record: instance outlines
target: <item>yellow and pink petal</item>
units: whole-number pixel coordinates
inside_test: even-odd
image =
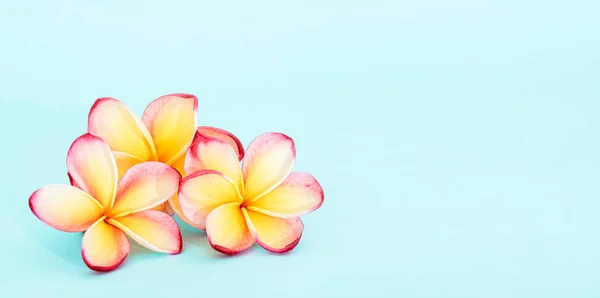
[[[101,138],[110,146],[111,150],[123,153],[136,159],[142,161],[156,160],[156,151],[154,147],[154,142],[150,133],[142,121],[123,103],[116,99],[107,97],[98,99],[94,104],[90,110],[88,118],[88,132]],[[127,170],[126,166],[131,164],[128,160],[120,164],[122,173]]]
[[[251,246],[255,242],[248,228],[245,220],[238,203],[229,203],[220,206],[213,210],[207,217],[206,224],[207,237],[210,245],[216,250],[224,254],[233,255],[242,252]]]
[[[237,155],[240,162],[243,159],[245,151],[241,141],[232,133],[223,129],[209,126],[199,126],[197,131],[206,136],[218,139],[227,143],[233,148]]]
[[[197,114],[198,100],[194,95],[188,94],[171,94],[157,98],[148,105],[143,114],[142,119],[149,131],[153,139],[157,154],[158,160],[171,165],[178,159],[185,154],[192,142],[197,128]]]
[[[103,212],[103,207],[88,194],[77,188],[71,186],[56,184],[52,184],[43,187],[35,191],[29,198],[29,206],[34,215],[48,225],[58,230],[68,232],[79,232],[87,230],[92,224],[102,216]]]
[[[154,251],[169,254],[177,254],[181,252],[182,248],[182,238],[179,227],[173,218],[167,214],[163,212],[152,210],[148,210],[113,219],[108,219],[108,223],[112,224],[124,232],[131,238],[143,246]]]
[[[278,218],[243,208],[242,210],[249,228],[255,240],[260,246],[269,251],[277,253],[284,253],[289,251],[296,247],[300,240],[303,232],[303,223],[298,217],[290,218]]]
[[[105,222],[103,217],[97,221],[85,232],[82,243],[82,256],[85,264],[91,269],[97,271],[110,271],[120,266],[127,256],[130,250],[130,246],[126,235],[119,229]]]
[[[70,173],[67,172],[67,175],[71,186],[78,188],[80,188],[75,182],[70,174]]]
[[[275,217],[286,218],[297,217],[311,212],[319,208],[322,204],[324,200],[324,195],[323,190],[320,184],[311,174],[303,172],[292,172],[279,186],[265,195],[261,198],[251,203],[246,207],[250,210],[257,211]]]
[[[106,209],[112,207],[115,196],[118,178],[117,166],[113,155],[108,145],[101,139],[88,133],[77,138],[73,143],[67,153],[67,168],[74,185],[76,185],[95,199]]]
[[[183,217],[192,222],[194,226],[203,229],[205,228],[207,217],[214,209],[224,204],[233,203],[241,204],[243,200],[233,181],[218,171],[212,170],[202,170],[191,174],[183,179],[180,184],[178,197],[179,203]]]
[[[281,133],[266,133],[259,136],[252,141],[246,151],[242,166],[242,170],[245,189],[244,197],[248,203],[258,199],[278,186],[285,180],[291,171],[295,161],[296,150],[293,140],[289,137]]]
[[[202,170],[215,170],[220,172],[233,181],[235,185],[243,195],[243,183],[242,174],[239,162],[238,155],[233,148],[226,142],[216,138],[205,135],[198,131],[195,136],[194,141],[186,156],[185,163],[185,172],[189,174]]]
[[[179,183],[181,176],[175,169],[168,165],[160,162],[144,162],[134,166],[126,172],[119,182],[114,207],[107,211],[107,216],[113,218],[124,216],[153,208],[164,203],[177,192]]]

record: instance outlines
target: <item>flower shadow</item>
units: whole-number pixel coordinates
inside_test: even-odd
[[[50,229],[42,226],[38,228],[34,228],[30,230],[34,239],[44,247],[62,259],[72,264],[83,268],[87,268],[82,259],[81,254],[81,245],[83,237],[83,233],[79,232],[67,233]]]
[[[84,232],[73,232],[71,233],[59,231],[41,225],[38,227],[30,227],[29,232],[33,239],[39,243],[40,245],[67,262],[82,268],[89,269],[83,261],[81,253],[81,248]],[[152,251],[142,246],[129,237],[130,251],[125,262],[136,262],[140,260],[153,259],[164,257],[167,255]],[[91,272],[94,274],[103,274],[105,273]]]
[[[34,223],[27,223],[28,231],[32,238],[45,248],[57,256],[69,263],[78,267],[88,269],[82,259],[81,252],[82,241],[84,233],[80,232],[69,233],[55,230],[40,224]],[[196,253],[200,252],[205,256],[209,258],[204,261],[236,258],[238,256],[246,254],[249,250],[233,256],[223,254],[212,248],[208,241],[206,232],[192,227],[176,218],[181,231],[183,242],[183,249],[182,253],[189,251]],[[129,239],[130,245],[130,252],[125,262],[130,264],[146,260],[169,257],[169,255],[154,252],[140,245],[131,239]],[[89,273],[94,275],[107,273],[93,272]]]
[[[167,258],[171,256],[170,255],[153,251],[137,243],[133,239],[129,238],[130,246],[130,250],[129,254],[126,259],[124,265],[128,267],[133,266],[139,262],[144,262],[150,260],[155,260],[163,258]]]

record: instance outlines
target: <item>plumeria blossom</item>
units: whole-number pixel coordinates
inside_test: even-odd
[[[225,130],[219,128],[207,126],[198,127],[196,135],[200,134],[200,135],[212,138],[219,140],[224,144],[230,145],[228,150],[233,150],[238,161],[238,162],[242,160],[244,156],[245,152],[244,148],[240,140],[236,136],[229,132]],[[197,228],[204,229],[203,226],[199,226],[190,220],[184,215],[178,199],[178,195],[174,195],[168,202],[170,205],[170,209],[181,219],[188,224]],[[182,171],[182,177],[186,177],[186,173],[193,173],[191,172],[186,172],[184,167],[184,171]],[[188,168],[188,171],[194,171],[194,168]]]
[[[108,97],[97,99],[90,110],[88,118],[88,133],[95,135],[103,139],[110,147],[116,160],[119,178],[135,164],[147,161],[158,161],[173,166],[181,175],[185,175],[184,168],[185,155],[195,136],[195,132],[199,130],[208,135],[219,138],[231,144],[239,155],[243,156],[243,148],[237,138],[225,130],[207,126],[197,127],[197,113],[198,101],[195,95],[188,94],[168,94],[160,97],[151,102],[146,108],[141,119],[137,116],[122,102],[116,99]],[[154,209],[172,214],[169,204],[165,202]]]
[[[292,139],[282,133],[268,133],[260,135],[251,142],[246,151],[241,167],[236,153],[229,144],[198,131],[192,145],[187,153],[184,165],[187,176],[180,183],[178,202],[184,215],[195,227],[206,230],[210,245],[219,252],[226,254],[236,254],[250,247],[255,241],[268,251],[282,253],[292,249],[299,243],[303,230],[303,223],[298,216],[314,211],[322,205],[324,196],[321,186],[311,174],[302,172],[292,172],[296,153],[295,145]]]
[[[96,271],[109,271],[115,269],[124,261],[130,250],[130,245],[126,235],[143,246],[151,250],[168,254],[179,254],[182,249],[182,239],[178,225],[169,214],[151,209],[162,204],[177,192],[181,176],[175,169],[167,164],[153,161],[139,163],[129,168],[119,180],[116,160],[108,145],[100,138],[90,134],[84,134],[75,140],[67,153],[67,166],[70,178],[78,187],[56,184],[47,185],[35,191],[29,198],[29,206],[34,215],[48,225],[58,230],[68,232],[84,232],[82,243],[82,258],[89,268]]]

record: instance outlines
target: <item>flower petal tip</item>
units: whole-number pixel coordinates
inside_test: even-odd
[[[98,121],[96,113],[99,108],[105,104],[109,104],[114,103],[121,105],[125,105],[119,100],[111,97],[103,97],[96,99],[96,100],[92,105],[88,113],[88,132],[95,135],[97,134],[97,127],[96,122]]]
[[[177,223],[176,223],[178,231],[177,236],[178,242],[177,240],[178,244],[177,248],[169,252],[166,252],[166,254],[172,255],[176,255],[180,254],[183,250],[184,242],[181,232]],[[166,214],[171,218],[173,218],[172,215],[170,215]]]
[[[122,259],[113,265],[109,266],[98,266],[94,265],[89,261],[88,260],[85,255],[85,251],[82,247],[81,255],[85,265],[92,270],[98,272],[104,273],[112,271],[119,267],[125,260],[125,258]]]
[[[194,113],[197,113],[198,107],[198,99],[196,95],[185,93],[170,93],[172,94],[167,94],[160,97],[158,98],[178,97],[184,99],[191,99],[194,101],[194,105],[193,107]]]
[[[243,186],[242,175],[239,163],[239,155],[236,151],[235,145],[212,135],[205,134],[197,130],[193,141],[185,157],[184,165],[184,169],[187,175],[201,170],[208,169],[216,170],[222,173],[229,178],[233,180],[237,188],[243,191]]]
[[[279,186],[261,198],[249,204],[248,209],[275,217],[284,218],[291,218],[300,216],[312,212],[321,207],[324,201],[324,193],[320,184],[311,174],[304,172],[292,172]]]
[[[290,143],[290,146],[293,153],[293,156],[295,159],[296,155],[296,150],[295,141],[289,136],[283,133],[277,132],[268,132],[262,134],[255,138],[258,144],[256,145],[263,145],[270,142],[286,142]]]
[[[91,112],[94,110],[101,104],[108,101],[119,102],[120,102],[119,100],[111,97],[99,97],[101,98],[97,98],[90,109],[90,113]]]
[[[212,248],[221,253],[226,255],[231,256],[236,255],[242,252],[243,250],[238,251],[236,250],[230,249],[219,245],[213,244],[209,239],[209,244],[210,244]]]
[[[230,145],[235,151],[238,156],[238,161],[242,160],[245,154],[245,150],[241,141],[232,133],[226,130],[220,128],[209,126],[199,126],[197,130],[197,138],[198,135],[206,137],[213,138],[223,141]]]
[[[266,250],[270,252],[280,254],[284,254],[289,252],[295,248],[299,243],[301,239],[301,234],[297,239],[283,248],[282,249],[278,249],[272,248],[259,241],[257,241],[258,244]]]
[[[104,142],[103,139],[91,133],[88,132],[81,135],[77,138],[74,141],[69,148],[69,150],[73,150],[74,149],[73,147],[79,144],[77,143],[80,142],[90,142],[99,141]]]
[[[170,93],[172,94],[167,94],[160,97],[179,97],[187,99],[192,99],[197,100],[197,98],[195,95],[186,93]]]
[[[282,254],[287,253],[294,249],[299,243],[301,239],[302,233],[301,231],[299,236],[294,240],[293,241],[282,248],[276,248],[269,245],[264,242],[262,242],[257,236],[256,240],[257,244],[258,244],[263,248],[268,251],[272,253]]]

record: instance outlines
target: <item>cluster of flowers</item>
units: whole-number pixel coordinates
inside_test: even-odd
[[[130,250],[128,238],[153,251],[169,254],[179,254],[184,247],[179,226],[172,216],[176,215],[189,225],[206,231],[209,243],[216,251],[231,255],[245,250],[255,243],[272,252],[287,252],[297,245],[304,230],[299,216],[315,210],[321,206],[324,198],[321,186],[310,173],[292,172],[296,154],[294,140],[281,133],[265,133],[255,138],[245,150],[238,138],[223,129],[197,125],[197,97],[187,94],[172,94],[160,97],[149,104],[140,120],[123,102],[112,98],[100,98],[93,105],[88,116],[88,132],[75,140],[67,153],[67,172],[71,185],[49,184],[37,190],[29,197],[29,206],[34,215],[49,226],[65,232],[84,232],[81,251],[83,260],[90,269],[97,271],[109,271],[118,267],[126,258]]]

